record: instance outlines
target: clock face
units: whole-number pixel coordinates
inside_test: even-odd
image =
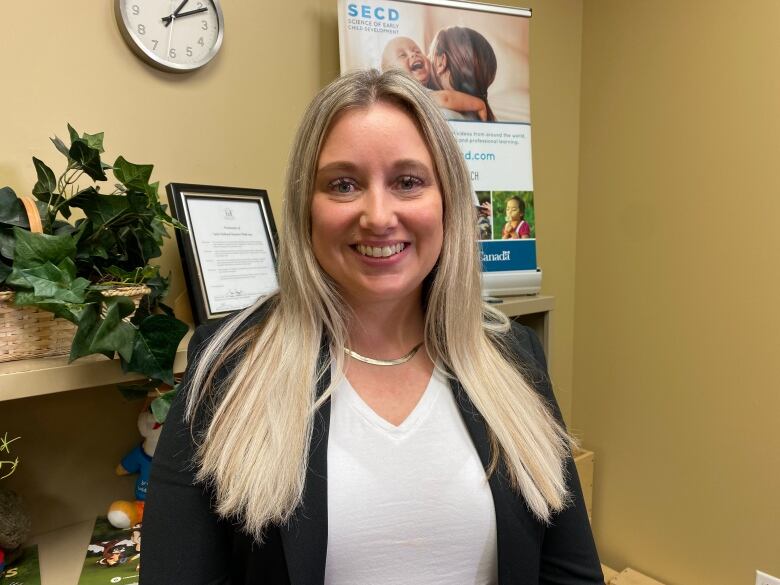
[[[115,6],[117,21],[125,39],[139,56],[154,66],[167,71],[190,71],[203,66],[215,56],[221,45],[223,34],[223,20],[218,0],[116,0]]]

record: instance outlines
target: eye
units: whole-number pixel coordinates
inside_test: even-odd
[[[403,191],[412,191],[422,186],[424,181],[414,176],[410,175],[405,175],[398,178],[397,183],[398,188]]]
[[[346,178],[339,178],[327,184],[327,186],[329,191],[338,194],[350,194],[354,192],[357,188],[356,184],[352,181]]]

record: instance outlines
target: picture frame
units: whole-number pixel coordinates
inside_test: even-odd
[[[277,269],[278,236],[268,195],[264,189],[202,185],[183,183],[169,183],[166,188],[172,215],[186,227],[187,231],[175,230],[195,326],[219,319],[253,304],[259,297],[273,292],[278,288]]]

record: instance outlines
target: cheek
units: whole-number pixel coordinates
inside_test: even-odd
[[[431,255],[435,255],[437,259],[441,250],[443,239],[443,211],[441,205],[433,205],[424,210],[420,210],[414,215],[417,222],[417,230],[427,241],[427,246]]]
[[[330,250],[343,244],[345,238],[349,238],[354,226],[354,218],[348,205],[335,203],[324,197],[318,197],[315,193],[311,208],[311,233],[313,249],[316,257],[322,262],[322,255],[325,250]]]

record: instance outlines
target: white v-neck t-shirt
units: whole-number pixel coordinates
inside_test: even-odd
[[[445,375],[435,368],[434,373],[417,406],[398,427],[385,420],[370,408],[345,379],[334,390],[332,397],[327,459],[328,534],[325,585],[495,585],[497,581],[497,552],[495,512],[491,493],[483,467],[463,421]]]

